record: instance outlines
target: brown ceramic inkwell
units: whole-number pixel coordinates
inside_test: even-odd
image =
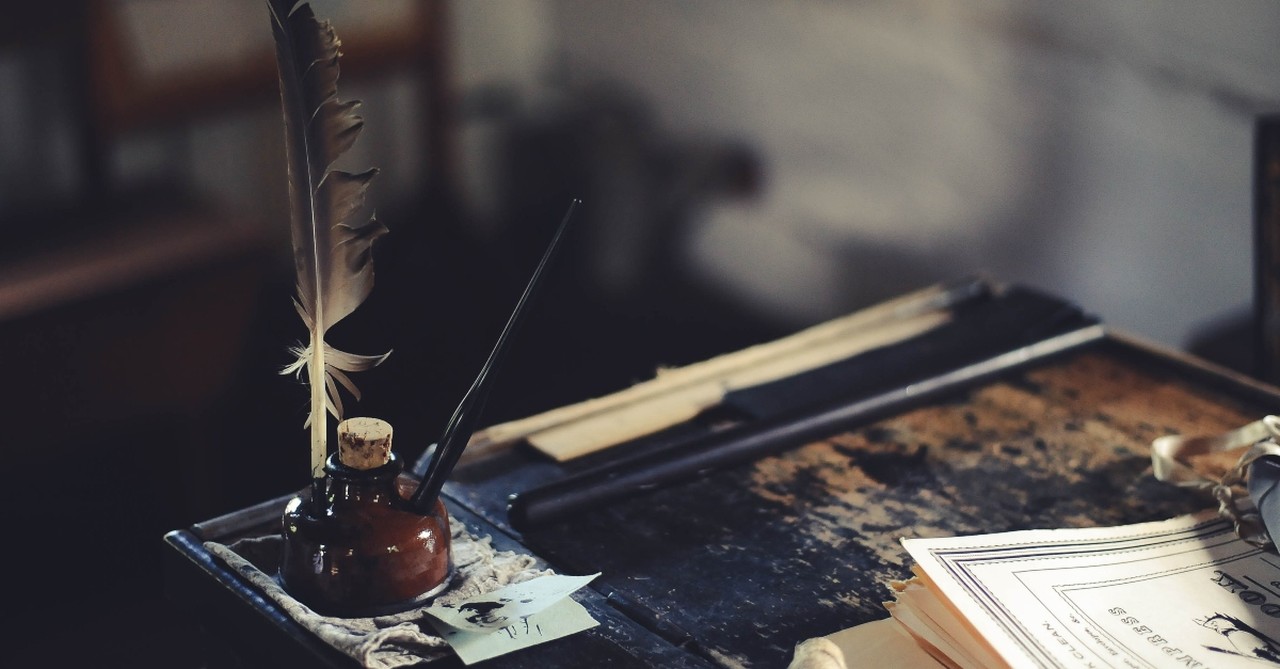
[[[443,503],[437,499],[429,513],[419,513],[407,498],[418,482],[403,472],[401,463],[391,448],[392,427],[383,420],[361,417],[344,420],[338,427],[339,451],[328,459],[320,509],[300,494],[287,504],[282,521],[285,542],[279,573],[284,586],[292,595],[321,614],[345,616],[371,616],[412,608],[447,588],[451,571],[449,519]]]
[[[282,372],[305,374],[310,393],[311,488],[291,501],[282,517],[284,548],[279,577],[293,597],[323,614],[361,616],[401,610],[422,603],[447,587],[450,573],[450,531],[448,514],[440,498],[441,489],[467,444],[485,400],[489,383],[578,203],[574,199],[482,369],[450,419],[420,483],[404,472],[391,447],[391,426],[377,419],[355,418],[339,424],[340,447],[335,455],[328,448],[328,413],[341,420],[343,408],[340,386],[360,398],[348,374],[363,371],[382,363],[388,355],[357,355],[336,349],[325,338],[330,327],[355,312],[373,288],[372,244],[388,230],[371,216],[362,216],[367,189],[376,169],[355,174],[331,168],[359,136],[364,121],[355,113],[359,103],[337,99],[339,41],[330,23],[317,20],[308,4],[297,0],[267,0],[276,48],[285,130],[293,248],[297,282],[295,306],[309,332],[309,342],[292,349],[297,359]]]

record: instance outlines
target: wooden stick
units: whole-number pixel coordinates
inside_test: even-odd
[[[971,359],[975,339],[987,339],[983,331],[957,340],[950,348],[937,346],[920,352],[919,368],[909,365],[876,382],[871,394],[839,398],[815,407],[804,407],[777,416],[677,442],[655,451],[634,454],[573,474],[528,491],[512,494],[508,499],[508,521],[520,533],[626,498],[640,495],[726,467],[759,458],[779,450],[820,439],[864,421],[907,408],[1048,357],[1101,339],[1105,330],[1090,318],[1082,316],[1065,331],[996,355]],[[954,362],[957,366],[940,374],[933,374],[934,369]]]
[[[524,439],[558,460],[565,460],[688,420],[700,411],[719,402],[727,387],[738,388],[784,377],[850,356],[873,345],[875,341],[858,344],[852,338],[861,336],[876,339],[875,330],[887,335],[896,328],[899,336],[905,337],[929,327],[923,320],[900,326],[896,324],[946,309],[992,289],[992,283],[980,277],[944,284],[938,284],[808,328],[786,337],[722,355],[680,368],[660,370],[655,378],[614,393],[489,427],[474,434],[466,459],[475,460],[500,451]],[[560,437],[580,430],[597,431],[598,438],[559,450]]]
[[[816,342],[811,347],[797,350],[790,354],[764,358],[757,365],[727,370],[723,374],[677,386],[669,392],[531,434],[526,438],[532,446],[557,461],[564,462],[628,440],[637,438],[692,419],[702,412],[720,404],[727,393],[785,378],[925,333],[950,321],[951,311],[941,310],[921,314],[848,333],[843,338]]]

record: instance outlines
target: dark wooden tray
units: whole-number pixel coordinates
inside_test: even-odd
[[[359,664],[312,634],[204,547],[203,541],[230,543],[242,537],[262,536],[279,531],[279,521],[288,495],[184,529],[171,531],[163,539],[172,549],[166,567],[167,596],[187,607],[213,628],[213,633],[228,644],[234,656],[249,666],[291,667],[296,666],[355,667]],[[708,667],[704,661],[681,651],[624,616],[599,593],[585,589],[574,595],[601,624],[594,629],[485,662],[485,666],[509,668],[560,667]],[[463,522],[471,533],[491,536],[496,549],[529,553],[525,548],[451,499],[446,501],[454,518]],[[454,657],[426,664],[443,667],[464,666]]]
[[[458,470],[444,491],[452,512],[475,533],[492,535],[499,548],[529,552],[562,573],[602,573],[581,600],[603,624],[594,630],[490,661],[485,666],[683,666],[786,667],[797,642],[885,616],[886,581],[907,576],[909,560],[898,542],[900,537],[1139,522],[1212,507],[1212,500],[1153,479],[1148,445],[1159,435],[1221,432],[1280,410],[1280,391],[1191,357],[1115,333],[1107,332],[1043,359],[1035,359],[886,414],[872,416],[808,443],[578,514],[569,520],[520,533],[511,527],[506,516],[506,496],[567,476],[583,465],[559,465],[522,446]],[[304,631],[206,552],[199,542],[273,530],[283,498],[166,535],[171,551],[170,595],[219,624],[217,635],[251,648],[253,661],[339,666],[354,664]]]

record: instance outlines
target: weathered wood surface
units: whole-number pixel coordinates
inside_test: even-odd
[[[710,474],[693,482],[585,513],[571,521],[525,533],[521,540],[558,569],[568,573],[604,572],[593,584],[619,608],[679,646],[725,667],[785,667],[798,641],[885,616],[886,581],[908,576],[909,560],[898,541],[903,536],[938,536],[1030,528],[1116,524],[1158,519],[1213,506],[1206,497],[1156,481],[1150,473],[1149,444],[1158,435],[1208,433],[1229,429],[1277,410],[1262,399],[1195,382],[1176,367],[1165,368],[1110,343],[1017,373],[951,398],[743,466]],[[508,461],[459,476],[448,488],[450,495],[496,525],[506,527],[504,497],[564,472],[528,454],[512,453]]]
[[[494,666],[592,665],[598,660],[630,666],[783,667],[799,641],[886,616],[887,581],[907,576],[910,563],[898,540],[905,536],[934,536],[1030,528],[1115,524],[1158,519],[1213,506],[1209,498],[1156,481],[1150,474],[1149,443],[1161,435],[1216,433],[1280,410],[1280,401],[1271,389],[1248,386],[1111,340],[829,438],[663,490],[584,513],[573,520],[520,535],[506,523],[505,496],[549,481],[590,463],[558,464],[525,448],[457,471],[445,491],[452,512],[502,546],[532,552],[563,574],[603,573],[582,597],[602,627],[496,661]],[[248,591],[241,596],[215,564],[201,559],[199,542],[176,543],[175,591],[185,592],[183,599],[236,624],[271,618]],[[240,633],[254,647],[273,643],[282,657],[319,652],[304,635],[291,634],[287,620]],[[274,512],[249,510],[196,526],[193,531],[228,536],[269,526]]]

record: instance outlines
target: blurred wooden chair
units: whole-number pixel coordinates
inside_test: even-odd
[[[182,476],[170,486],[187,498],[187,511],[199,518],[223,510],[209,480],[220,465],[210,461],[202,427],[215,418],[220,395],[234,391],[237,367],[255,327],[256,302],[281,255],[279,225],[260,220],[260,214],[197,196],[175,195],[181,185],[165,184],[139,191],[124,188],[113,169],[116,150],[130,138],[257,109],[280,113],[276,66],[263,3],[261,28],[266,37],[262,49],[161,74],[144,71],[122,19],[127,0],[80,0],[70,6],[21,3],[0,24],[0,54],[36,50],[55,54],[64,91],[55,97],[68,102],[75,150],[74,197],[22,203],[22,208],[0,211],[0,230],[21,230],[22,245],[0,249],[0,348],[6,355],[7,381],[22,389],[0,412],[25,418],[11,438],[51,444],[47,449],[23,452],[30,466],[83,459],[94,438],[104,443],[163,444],[172,448],[153,467]],[[411,2],[409,19],[373,33],[342,30],[344,80],[371,79],[407,72],[416,79],[424,107],[426,172],[434,189],[451,192],[450,107],[444,1]],[[132,437],[116,432],[136,423],[143,432]],[[145,433],[148,420],[171,434]]]
[[[85,83],[87,90],[87,152],[95,173],[106,176],[105,155],[116,138],[129,133],[265,105],[278,107],[278,88],[274,49],[267,32],[265,1],[262,5],[262,48],[242,51],[226,58],[148,76],[130,46],[120,10],[126,0],[81,0],[85,29]],[[406,72],[415,80],[423,114],[425,146],[423,150],[431,179],[447,181],[455,171],[449,168],[453,154],[450,129],[452,100],[448,64],[446,3],[442,0],[425,0],[408,3],[407,14],[396,21],[363,29],[338,26],[343,48],[341,65],[343,81],[376,79]]]

